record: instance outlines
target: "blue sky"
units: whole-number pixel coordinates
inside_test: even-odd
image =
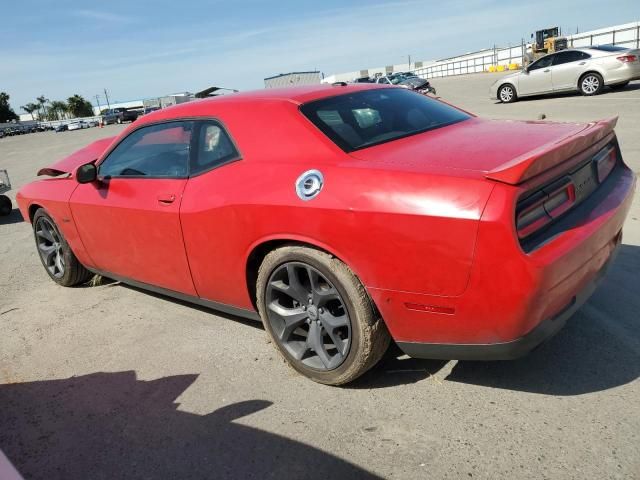
[[[19,1],[3,2],[1,9],[0,90],[9,93],[14,110],[42,94],[51,99],[65,99],[76,92],[90,99],[106,87],[114,100],[145,98],[181,91],[195,91],[213,85],[244,89],[263,88],[263,78],[287,71],[318,69],[328,74],[404,62],[408,53],[415,60],[436,59],[492,46],[517,43],[536,29],[556,25],[573,32],[640,20],[640,1],[564,0],[515,1],[445,0],[436,2],[417,0],[322,1],[284,0],[278,2],[213,0],[154,1],[112,0],[103,2],[61,0]]]

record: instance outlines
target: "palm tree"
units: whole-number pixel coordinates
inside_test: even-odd
[[[39,117],[41,121],[46,114],[46,103],[49,102],[49,98],[48,100],[44,95],[42,95],[36,99],[40,107],[38,110],[39,112]],[[42,111],[41,113],[40,110],[41,107]]]
[[[64,101],[54,101],[56,100],[50,102],[49,110],[51,119],[56,120],[63,119],[68,107]]]
[[[20,107],[24,111],[32,116],[32,120],[35,120],[34,113],[34,112],[38,111],[39,107],[35,104],[33,103],[29,103],[25,105]]]

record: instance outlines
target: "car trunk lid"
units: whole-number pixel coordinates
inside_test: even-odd
[[[590,123],[557,123],[534,121],[489,120],[474,118],[457,124],[351,152],[352,157],[365,161],[371,166],[377,165],[381,167],[436,174],[445,173],[454,175],[456,171],[467,176],[481,177],[513,185],[521,183],[569,159],[610,134],[616,123],[617,117]]]

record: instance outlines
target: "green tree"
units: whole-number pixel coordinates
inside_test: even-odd
[[[25,105],[20,107],[24,111],[32,116],[32,120],[35,120],[34,113],[34,112],[38,111],[38,105],[37,105],[33,103],[29,103]]]
[[[10,121],[19,119],[18,115],[14,112],[9,103],[10,96],[4,92],[0,92],[0,123],[10,122]]]
[[[42,95],[36,99],[39,105],[38,114],[39,112],[39,119],[42,120],[46,117],[47,113],[46,106],[46,104],[49,100],[43,95]]]
[[[68,111],[73,117],[86,117],[94,115],[93,110],[92,104],[81,96],[77,94],[67,99]]]
[[[55,100],[50,102],[49,109],[49,120],[58,120],[63,119],[67,111],[68,107],[64,101],[59,101]]]

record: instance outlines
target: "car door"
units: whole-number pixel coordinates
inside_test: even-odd
[[[121,141],[98,165],[98,181],[79,185],[71,196],[71,209],[82,241],[97,269],[108,274],[195,296],[183,241],[179,212],[183,192],[188,178],[192,136],[194,121],[173,121],[137,128]]]
[[[238,182],[254,182],[256,189],[261,189],[268,184],[268,180],[258,181],[246,171],[247,165],[242,162],[239,151],[232,138],[221,122],[212,119],[198,122],[196,133],[197,139],[192,157],[190,178],[185,189],[180,213],[185,245],[190,263],[193,281],[199,296],[204,299],[228,305],[241,305],[246,295],[243,283],[232,275],[245,269],[244,265],[239,266],[244,260],[238,250],[244,251],[245,246],[241,243],[244,233],[237,228],[240,223],[246,225],[246,219],[237,217],[235,192]]]
[[[585,52],[574,50],[568,50],[559,52],[554,55],[554,59],[552,67],[552,76],[553,90],[557,91],[576,90],[578,85],[578,80],[581,74],[586,71],[588,60],[592,57]]]
[[[550,92],[553,90],[552,77],[552,64],[554,55],[548,55],[532,63],[526,70],[522,72],[518,79],[518,95],[530,95]]]

